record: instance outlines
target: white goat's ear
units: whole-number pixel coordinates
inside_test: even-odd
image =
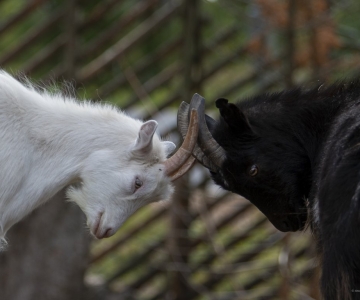
[[[165,154],[167,158],[174,150],[175,150],[176,146],[173,142],[169,141],[165,141],[161,142],[165,150]]]
[[[132,150],[133,152],[138,154],[145,155],[152,151],[152,140],[158,124],[157,122],[153,120],[146,121],[148,122],[143,123],[139,131],[138,137],[135,142],[135,144]]]

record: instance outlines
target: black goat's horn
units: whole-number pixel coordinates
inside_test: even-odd
[[[177,119],[178,128],[184,140],[185,137],[187,132],[187,128],[189,127],[189,121],[188,117],[189,113],[189,104],[185,102],[182,102],[178,110]],[[214,172],[216,172],[218,168],[212,163],[211,162],[205,155],[198,145],[195,145],[192,154],[199,162],[207,168]]]
[[[198,94],[194,94],[191,101],[190,106],[190,110],[195,109],[198,111],[199,123],[199,134],[198,139],[200,148],[202,149],[206,157],[208,157],[213,164],[217,166],[217,170],[221,167],[226,158],[226,154],[224,149],[216,142],[209,130],[206,123],[205,116],[205,99]]]
[[[193,95],[190,105],[184,102],[180,106],[178,113],[178,128],[181,133],[183,137],[186,133],[189,121],[189,113],[190,109],[195,109],[198,111],[199,123],[199,130],[198,145],[196,145],[193,151],[193,155],[197,158],[198,161],[213,172],[217,172],[226,158],[225,150],[218,144],[212,136],[208,128],[206,122],[206,118],[210,124],[210,122],[216,122],[209,117],[205,115],[205,102],[204,98],[197,94]]]

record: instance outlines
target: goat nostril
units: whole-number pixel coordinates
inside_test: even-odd
[[[111,235],[112,228],[108,228],[105,232],[103,236],[106,237],[112,236]]]

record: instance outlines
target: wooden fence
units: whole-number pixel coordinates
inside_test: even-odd
[[[8,13],[0,22],[0,66],[48,82],[67,80],[76,86],[79,97],[112,102],[136,116],[146,119],[150,117],[165,118],[162,134],[177,140],[175,114],[179,101],[189,101],[193,92],[201,93],[207,98],[210,114],[215,99],[221,96],[236,100],[242,96],[291,86],[297,83],[317,83],[319,79],[326,81],[358,73],[356,67],[360,65],[359,44],[353,43],[341,26],[341,10],[352,10],[351,0],[331,5],[325,0],[252,1],[148,0],[58,1],[36,0],[20,1],[0,0],[0,8]],[[239,196],[223,192],[211,183],[205,170],[197,165],[192,172],[176,183],[176,192],[172,202],[156,204],[141,210],[111,239],[94,243],[86,283],[106,289],[116,299],[318,299],[316,263],[315,254],[307,233],[287,234],[277,232],[260,212]]]

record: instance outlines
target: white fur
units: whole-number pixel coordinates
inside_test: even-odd
[[[170,151],[174,150],[174,144],[167,142],[162,142],[157,135],[151,136],[157,127],[155,121],[146,124],[132,118],[112,107],[78,102],[60,95],[52,95],[46,92],[39,93],[30,85],[25,86],[3,71],[0,72],[0,238],[3,238],[10,227],[66,186],[72,185],[68,191],[69,199],[77,203],[86,215],[88,225],[93,234],[100,238],[114,234],[123,222],[137,209],[148,203],[168,198],[173,190],[168,178],[164,175],[163,162]],[[142,145],[148,142],[140,141],[142,131],[150,135],[150,145]],[[139,189],[135,189],[136,177],[144,184]]]

